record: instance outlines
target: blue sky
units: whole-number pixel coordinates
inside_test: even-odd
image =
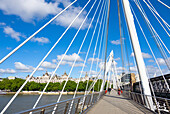
[[[59,13],[62,9],[72,2],[72,0],[23,0],[0,0],[0,58],[1,59],[27,38],[31,35],[48,21],[55,15]],[[0,77],[4,78],[8,76],[15,76],[20,78],[24,78],[31,73],[48,51],[61,35],[65,30],[78,13],[84,6],[88,1],[79,0],[78,1],[49,25],[35,36],[33,39],[28,42],[15,53],[4,62],[0,66]],[[76,56],[78,56],[78,61],[75,68],[73,70],[71,77],[79,77],[80,73],[87,51],[97,19],[100,10],[103,2],[102,1],[100,5],[91,27],[89,33],[85,42],[82,48],[80,55],[77,55],[77,53],[92,18],[99,2],[99,0],[97,1],[79,33],[76,38],[59,68],[56,73],[57,75],[61,76],[65,71],[68,73],[74,60]],[[95,0],[91,0],[83,12],[78,18],[73,25],[64,36],[52,52],[47,58],[41,67],[39,71],[36,72],[34,76],[41,76],[45,71],[52,72],[61,58],[69,44],[73,38],[80,25],[84,19],[91,7]],[[122,69],[122,64],[121,59],[119,28],[118,21],[117,4],[116,0],[111,0],[110,19],[109,24],[109,28],[108,47],[107,54],[108,56],[112,49],[114,52],[114,57],[117,63],[117,67],[120,73]],[[141,16],[139,11],[133,1],[134,0],[129,0],[149,41],[151,46],[160,65],[164,73],[168,73],[169,72],[163,59],[150,33]],[[151,77],[155,72],[159,72],[159,71],[156,65],[144,38],[135,19],[135,23],[139,40],[145,63]],[[168,36],[146,5],[143,0],[139,0],[146,13],[151,23],[169,50],[170,46],[169,45],[170,41]],[[169,24],[170,22],[170,10],[166,7],[156,0],[150,1],[153,5],[162,18]],[[130,47],[130,43],[128,34],[125,23],[124,16],[123,16],[122,22],[125,29],[123,37],[126,39],[128,49],[130,63],[132,72],[135,72],[135,68],[132,51]],[[98,24],[92,45],[84,71],[89,72],[92,58],[99,28]],[[99,48],[99,42],[97,48],[95,55],[95,60],[98,56]],[[95,70],[97,61],[95,61],[93,66],[93,70],[92,74],[95,74]],[[169,6],[170,6],[170,2],[166,0],[160,0]],[[125,70],[129,69],[128,68],[127,63],[127,58],[125,58]],[[99,59],[105,59],[101,54]],[[101,16],[98,21],[103,25],[101,20]],[[106,18],[106,9],[103,17]],[[121,14],[123,12],[121,6]],[[169,58],[169,55],[167,51],[166,52]],[[165,29],[169,32],[167,28]],[[101,64],[98,65],[101,67]],[[106,37],[102,37],[103,39]],[[99,41],[100,43],[100,36]],[[105,40],[104,45],[105,47]]]

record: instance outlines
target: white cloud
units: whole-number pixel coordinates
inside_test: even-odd
[[[15,69],[19,71],[20,72],[32,72],[35,68],[31,66],[23,64],[24,63],[19,62],[15,62],[14,65],[15,65]],[[44,69],[40,67],[38,70],[44,70]]]
[[[71,3],[70,0],[56,0],[51,2],[47,2],[44,0],[1,0],[0,8],[3,12],[4,14],[9,15],[15,15],[20,17],[23,21],[28,22],[33,22],[36,20],[38,20],[43,19],[49,15],[55,15],[59,13],[62,9],[61,7],[58,7],[62,5],[65,7]],[[71,6],[71,7],[58,17],[55,21],[56,24],[59,25],[67,27],[70,23],[75,17],[82,8],[80,7]],[[82,22],[85,17],[86,13],[86,11],[83,11],[81,15],[79,16],[75,22],[72,27],[73,27],[77,28]],[[86,24],[85,24],[86,26],[88,25]]]
[[[75,62],[74,67],[83,67],[84,65],[84,63],[76,63]],[[65,63],[70,65],[68,66],[72,66],[73,64],[73,62],[67,62]]]
[[[20,17],[21,17],[21,19],[27,22],[29,22],[36,18],[41,18],[45,17],[49,14],[55,14],[61,10],[61,8],[58,8],[58,3],[48,3],[44,1],[46,0],[1,0],[0,9],[4,11],[4,14],[11,15],[16,15]]]
[[[160,66],[161,65],[166,65],[166,64],[163,58],[157,58],[157,60]]]
[[[3,22],[0,22],[0,26],[3,26],[7,24]]]
[[[62,60],[65,61],[74,61],[77,56],[77,62],[83,61],[83,60],[78,54],[74,53],[71,55],[65,55],[64,59]],[[57,55],[57,60],[61,60],[64,55],[64,54],[60,55]]]
[[[91,60],[101,62],[103,60],[101,59],[96,58],[92,59],[94,58],[89,58],[88,61],[93,61]]]
[[[15,68],[18,70],[29,70],[29,67],[20,62],[15,62],[14,65],[15,63]]]
[[[50,62],[44,61],[42,65],[41,66],[45,68],[49,68],[52,69],[56,68],[56,64],[54,64]]]
[[[104,69],[104,62],[100,62],[99,65],[99,67],[100,69]]]
[[[17,32],[12,28],[8,26],[4,27],[4,33],[8,35],[12,38],[16,40],[16,41],[20,41],[20,37],[23,36],[21,33]]]
[[[87,72],[88,76],[89,74],[92,75],[96,75],[100,72],[92,71],[94,70],[90,71],[80,71],[80,73],[83,72],[81,73],[85,75]]]
[[[53,63],[57,63],[57,60],[55,59],[52,60]]]
[[[0,73],[7,74],[13,74],[17,72],[13,69],[0,69]]]
[[[152,58],[152,56],[148,53],[146,53],[142,52],[143,59],[144,58]],[[134,53],[131,53],[131,56],[134,56]]]
[[[34,38],[30,41],[36,42],[43,43],[49,43],[50,42],[48,38],[42,37],[36,37],[38,38]]]
[[[67,61],[63,60],[60,65],[67,65],[72,66],[74,62],[72,61]],[[83,63],[77,62],[74,64],[74,67],[80,67],[84,66]],[[52,61],[53,63],[57,63],[57,60],[53,59]]]
[[[115,45],[120,45],[120,40],[112,40],[111,43]]]
[[[124,70],[125,72],[126,68],[122,67],[117,67],[118,72],[119,71],[123,71]]]
[[[137,72],[137,68],[133,66],[134,67],[130,67],[130,70],[133,72]]]
[[[148,62],[154,62],[154,60],[148,60]]]
[[[120,57],[114,59],[116,62],[116,60],[120,60]]]
[[[71,23],[78,14],[82,8],[80,7],[74,7],[72,6],[67,10],[60,16],[56,19],[55,23],[58,25],[60,25],[66,27]],[[77,28],[81,25],[85,17],[86,13],[85,10],[76,20],[73,24],[72,27]],[[89,27],[88,26],[89,21],[88,18],[84,24],[83,23],[82,29]]]
[[[20,41],[20,37],[26,38],[26,36],[19,32],[17,32],[12,28],[8,26],[5,26],[3,27],[4,31],[3,32],[8,35],[12,38],[16,40],[16,41]],[[49,43],[50,42],[48,38],[42,37],[37,37],[30,40],[33,42],[45,43]],[[8,48],[9,51],[10,49],[10,47],[6,47]]]

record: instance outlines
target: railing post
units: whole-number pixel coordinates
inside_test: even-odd
[[[137,94],[133,93],[135,103],[136,101],[137,103],[136,95]]]
[[[75,110],[75,114],[76,114],[80,113],[78,111],[78,107],[80,102],[80,98],[79,97],[78,102]]]
[[[137,102],[140,103],[139,97],[138,99],[139,94],[136,94]]]
[[[44,114],[45,110],[46,109],[42,109],[40,113],[40,114]]]
[[[87,107],[90,107],[88,106],[92,104],[90,104],[91,98],[93,96],[89,96],[89,101],[87,105]],[[91,95],[92,95],[92,94],[91,93]]]
[[[86,103],[87,96],[86,95],[84,102],[82,109],[82,113],[83,112],[85,103]]]
[[[147,102],[146,105],[148,102],[149,109],[151,109],[148,99],[148,98],[145,94],[145,97],[147,101],[145,102]]]
[[[153,97],[156,107],[156,108],[158,112],[158,114],[160,114],[159,108],[155,98]]]
[[[167,107],[167,108],[169,111],[170,113],[170,107],[166,98],[165,100]]]
[[[68,109],[69,102],[67,102],[66,105],[64,113],[65,114],[67,113],[67,109]]]

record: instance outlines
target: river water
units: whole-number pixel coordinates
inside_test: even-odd
[[[22,111],[27,109],[31,109],[36,101],[38,99],[39,95],[18,95],[14,101],[7,110],[5,114],[10,114]],[[56,102],[58,98],[58,95],[43,95],[38,105],[36,106],[40,106]],[[0,95],[0,113],[2,110],[12,97],[14,95]],[[72,98],[73,95],[64,95],[62,96],[60,101],[63,100],[69,99]]]

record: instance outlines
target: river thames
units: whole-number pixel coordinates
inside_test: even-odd
[[[19,112],[27,109],[31,109],[36,101],[38,99],[39,95],[18,95],[18,96],[8,109],[7,108],[6,114],[9,114]],[[42,98],[39,103],[38,106],[40,106],[56,102],[58,98],[58,95],[43,95]],[[0,111],[2,110],[12,97],[14,95],[0,95]],[[72,98],[73,95],[63,95],[60,101],[63,100]]]

